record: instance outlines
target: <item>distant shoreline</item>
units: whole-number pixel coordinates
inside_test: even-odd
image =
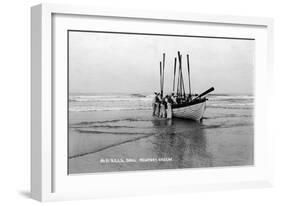
[[[101,95],[99,96],[116,95],[130,95],[134,96],[141,95],[145,96],[154,94],[154,92],[143,92],[137,93],[139,92],[125,93],[120,92],[112,93],[92,92],[91,93],[81,92],[71,92],[70,91],[69,96],[77,96],[81,95],[88,96],[95,96]],[[212,93],[207,95],[211,96],[254,96],[254,94],[240,93]],[[169,94],[169,93],[170,92],[166,93]],[[196,94],[198,94],[197,92]]]

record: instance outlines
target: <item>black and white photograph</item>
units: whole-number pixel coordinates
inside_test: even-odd
[[[255,39],[245,38],[164,34],[74,30],[68,30],[67,34],[68,96],[68,174],[97,173],[111,172],[198,168],[250,166],[254,164],[254,109]]]

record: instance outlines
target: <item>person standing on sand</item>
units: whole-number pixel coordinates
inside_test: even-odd
[[[161,99],[160,94],[159,92],[156,96],[156,110],[155,114],[158,118],[160,115],[160,107]]]
[[[165,101],[163,98],[160,104],[160,118],[165,118],[166,116],[165,112],[166,113],[165,105]]]
[[[156,115],[155,112],[156,114],[157,105],[158,97],[156,96],[158,96],[157,92],[154,92],[154,96],[152,102],[153,114],[151,115],[155,116]]]
[[[166,95],[163,100],[164,110],[164,112],[163,117],[166,118],[167,118],[167,106],[168,98],[167,97],[169,96]]]
[[[169,98],[168,94],[165,99],[167,104],[166,115],[167,113],[167,118],[170,119],[172,118],[172,100],[170,96]]]
[[[164,99],[165,113],[165,118],[167,118],[167,114],[168,104],[168,95],[166,95]]]

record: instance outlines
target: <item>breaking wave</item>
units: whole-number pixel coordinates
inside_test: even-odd
[[[118,111],[141,110],[151,110],[151,106],[153,95],[133,94],[129,94],[125,95],[69,95],[69,112],[83,112],[106,111]],[[209,95],[208,100],[207,107],[213,108],[230,109],[249,109],[253,108],[254,104],[254,97],[250,95]]]
[[[151,101],[151,100],[153,97],[153,95],[146,95],[148,96],[141,94],[132,94],[130,95],[75,95],[69,96],[69,102],[100,102],[111,101],[109,102],[116,101],[125,101],[123,102],[130,101],[134,101],[138,100],[145,101]]]
[[[151,107],[144,107],[132,108],[128,108],[112,107],[70,107],[69,110],[71,112],[83,112],[100,111],[122,111],[139,110],[151,110]]]

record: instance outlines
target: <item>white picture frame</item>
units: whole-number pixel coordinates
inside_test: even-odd
[[[272,91],[273,65],[273,20],[269,18],[224,16],[181,13],[137,11],[120,10],[50,4],[41,4],[31,8],[31,92],[32,96],[31,103],[31,126],[31,197],[40,201],[46,201],[116,196],[157,193],[165,193],[212,190],[217,189],[230,189],[273,186],[273,135],[270,131],[271,116],[267,111],[270,107],[271,93],[267,92],[267,98],[262,98],[262,92]],[[116,20],[128,21],[138,21],[145,25],[147,21],[166,23],[172,23],[176,22],[183,26],[188,23],[196,24],[214,25],[214,29],[209,30],[209,35],[217,36],[217,32],[222,32],[220,28],[225,27],[225,35],[230,34],[242,37],[253,35],[258,39],[256,61],[257,71],[255,75],[255,94],[256,98],[255,107],[255,165],[250,167],[237,167],[173,170],[116,173],[73,176],[70,179],[61,163],[65,160],[65,140],[57,139],[59,133],[63,134],[65,128],[56,127],[58,122],[62,121],[57,109],[59,107],[65,111],[64,104],[64,99],[59,99],[65,90],[66,85],[64,69],[58,69],[60,61],[56,55],[66,49],[65,44],[54,40],[54,31],[68,29],[69,24],[85,28],[92,27],[91,23],[86,20],[88,18],[106,18],[108,22]],[[56,16],[67,17],[78,17],[75,21],[69,20],[55,20]],[[62,87],[56,83],[60,80]],[[111,23],[113,28],[115,23]]]

